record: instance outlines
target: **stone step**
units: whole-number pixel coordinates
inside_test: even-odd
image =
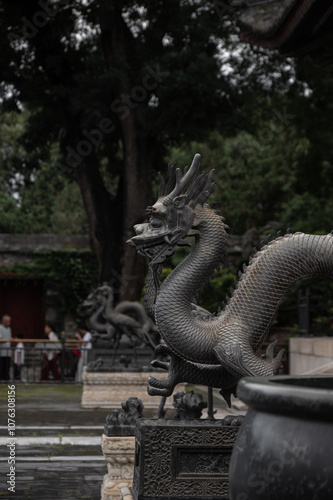
[[[15,426],[16,437],[29,436],[57,436],[61,435],[70,436],[101,436],[103,432],[103,425],[78,426],[74,425],[47,425],[45,426],[38,425],[34,426]],[[0,439],[8,436],[8,430],[7,426],[0,426]]]
[[[98,446],[101,442],[101,436],[64,436],[21,436],[16,438],[15,443],[16,448],[19,448],[23,446],[29,446],[33,445],[46,446],[53,444],[54,445],[83,445],[89,446],[94,445]],[[12,438],[4,437],[0,437],[0,446],[5,446],[9,443]]]
[[[79,407],[74,410],[67,408],[66,405],[54,405],[54,408],[39,408],[38,405],[35,409],[28,406],[17,404],[16,407],[16,426],[61,426],[76,425],[80,423],[84,423],[87,425],[100,426],[102,427],[109,412],[109,410],[96,410],[94,409],[82,411]],[[0,422],[3,427],[7,423],[4,419],[4,415]],[[7,410],[7,408],[4,404],[1,408]]]

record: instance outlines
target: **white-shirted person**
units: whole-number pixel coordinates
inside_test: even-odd
[[[87,364],[88,360],[88,352],[92,347],[92,336],[90,332],[86,329],[84,325],[79,325],[79,331],[75,335],[76,338],[81,341],[80,349],[81,355],[78,362],[75,380],[76,382],[81,383],[82,379],[83,367]]]

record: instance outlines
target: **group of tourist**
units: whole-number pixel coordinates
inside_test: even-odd
[[[13,362],[13,376],[14,380],[22,380],[22,368],[24,364],[25,353],[23,339],[23,334],[19,333],[13,339],[11,328],[11,317],[6,313],[2,318],[0,326],[0,381],[6,381],[10,380],[10,370],[11,362]],[[56,335],[54,325],[50,322],[46,322],[44,328],[44,339],[51,342],[37,342],[34,348],[42,350],[41,381],[45,381],[49,379],[50,372],[54,380],[60,381],[61,377],[58,364],[59,360],[59,355],[62,347],[57,334]],[[82,377],[83,367],[87,364],[88,354],[88,350],[92,348],[92,337],[90,332],[86,329],[84,325],[79,325],[78,329],[79,331],[74,335],[79,342],[78,354],[79,358],[75,375],[76,382],[82,382]],[[13,349],[12,342],[15,346]]]

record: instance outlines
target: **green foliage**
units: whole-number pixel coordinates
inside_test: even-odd
[[[149,185],[152,169],[163,169],[166,147],[174,147],[166,156],[184,166],[196,151],[202,152],[204,169],[215,168],[217,184],[216,199],[233,232],[240,234],[254,226],[263,230],[267,225],[313,232],[328,232],[332,226],[333,147],[331,120],[333,108],[332,68],[317,68],[308,60],[294,62],[291,58],[281,59],[276,52],[254,48],[239,41],[235,9],[226,9],[223,17],[214,1],[144,0],[139,4],[129,0],[121,2],[53,2],[56,13],[31,36],[24,36],[25,19],[32,23],[40,4],[13,0],[1,6],[0,29],[2,82],[0,86],[1,107],[0,136],[0,177],[1,183],[0,230],[7,232],[49,232],[61,234],[87,233],[88,223],[75,181],[80,180],[85,189],[85,205],[91,212],[90,223],[98,221],[100,226],[89,228],[102,248],[106,240],[120,242],[117,250],[112,244],[101,252],[106,261],[101,268],[121,269],[122,241],[131,224],[128,220],[142,217],[134,203],[136,183],[132,192],[125,191],[129,178],[143,179]],[[103,134],[102,140],[84,160],[94,159],[87,168],[90,174],[81,181],[82,169],[72,176],[65,169],[56,169],[66,155],[66,147],[76,148],[86,132],[98,128],[102,119],[110,119],[115,127],[114,132]],[[161,76],[155,88],[145,89],[143,84],[151,69]],[[139,87],[144,96],[127,104],[121,99]],[[127,170],[128,158],[135,159]],[[121,216],[128,226],[120,223]]]
[[[204,143],[193,142],[170,150],[168,158],[183,167],[196,152],[202,153],[202,167],[207,171],[215,168],[216,189],[214,199],[234,234],[241,234],[254,226],[263,231],[268,227],[267,232],[290,227],[294,230],[322,234],[330,232],[333,225],[333,198],[327,194],[327,189],[332,189],[331,168],[333,157],[330,146],[321,152],[322,159],[313,170],[316,174],[313,180],[313,191],[300,173],[311,161],[314,146],[309,135],[303,132],[302,136],[295,122],[285,126],[280,121],[269,119],[268,109],[272,110],[272,105],[260,113],[256,111],[256,126],[251,133],[242,131],[233,137],[225,137],[217,132],[212,133]],[[298,290],[310,285],[310,317],[312,333],[329,332],[332,319],[333,307],[332,298],[333,294],[332,283],[325,280],[316,279],[299,284],[288,293],[285,301],[280,307],[277,319],[278,326],[289,326],[298,322]],[[200,297],[199,304],[211,311],[215,311],[225,298],[238,270],[224,269],[221,276],[211,282]],[[188,248],[178,250],[171,261],[176,265],[188,254]],[[323,184],[320,190],[318,186],[319,178]]]
[[[56,195],[53,202],[53,211],[51,219],[52,234],[87,234],[89,229],[86,212],[85,212],[79,188],[76,182],[67,182],[64,185],[63,189],[58,193]]]
[[[60,183],[52,175],[47,165],[41,167],[37,174],[34,184],[29,186],[23,185],[16,193],[19,199],[15,200],[8,192],[2,191],[0,198],[0,232],[4,233],[27,234],[88,234],[87,216],[83,206],[82,198],[79,191],[78,185],[65,179]]]
[[[32,276],[37,279],[43,279],[45,290],[45,307],[50,306],[55,307],[59,313],[58,319],[59,325],[63,325],[63,320],[66,315],[70,315],[75,318],[77,315],[77,308],[87,296],[90,291],[91,287],[96,285],[98,281],[96,259],[91,251],[72,251],[57,251],[43,252],[36,254],[31,254],[32,263],[18,264],[7,268],[1,267],[2,273],[14,273],[17,277],[22,276],[22,284],[25,280],[26,275]]]
[[[21,212],[14,199],[7,193],[2,191],[0,194],[0,233],[17,233],[24,232],[25,225],[24,224],[24,218]]]
[[[57,4],[56,13],[44,27],[35,29],[35,36],[24,38],[25,19],[33,21],[36,11],[36,3],[15,1],[2,7],[0,41],[4,49],[0,56],[0,67],[4,69],[4,81],[0,89],[3,110],[21,110],[20,127],[14,130],[11,124],[9,141],[18,144],[14,171],[22,173],[27,183],[44,162],[54,158],[53,146],[58,141],[66,157],[65,148],[70,134],[76,135],[76,142],[83,137],[82,132],[98,128],[102,119],[111,118],[116,128],[111,134],[104,134],[102,142],[94,150],[105,185],[112,194],[116,194],[116,186],[122,187],[117,177],[122,177],[126,151],[122,129],[127,104],[122,105],[123,112],[114,111],[114,103],[119,101],[118,108],[125,88],[128,93],[145,83],[151,71],[160,76],[144,98],[129,106],[135,110],[135,133],[140,136],[140,156],[145,149],[145,139],[154,167],[161,168],[164,149],[167,144],[179,144],[185,140],[202,139],[215,127],[231,131],[242,107],[265,90],[264,80],[279,90],[288,88],[288,76],[294,73],[273,54],[240,43],[235,34],[237,30],[234,13],[227,9],[222,17],[218,14],[215,2],[205,2],[146,0],[139,5],[130,1],[80,3],[70,0],[64,6]],[[114,22],[118,22],[119,38],[109,45],[108,35],[114,31]],[[154,76],[149,78],[149,88],[154,82]],[[38,213],[39,217],[44,221],[44,214]]]
[[[242,234],[253,226],[260,230],[268,224],[278,229],[290,227],[294,229],[312,233],[329,232],[332,226],[333,198],[321,196],[310,191],[299,193],[299,171],[308,158],[311,147],[309,139],[299,136],[295,127],[290,124],[287,129],[273,121],[263,122],[255,135],[240,131],[235,137],[226,138],[217,132],[212,133],[208,140],[204,143],[193,142],[180,148],[173,148],[168,155],[180,165],[186,164],[186,160],[199,150],[202,154],[202,165],[205,170],[215,169],[216,189],[214,197],[219,203],[220,212],[226,218],[233,234]],[[331,160],[328,156],[325,163],[316,167],[325,185],[330,184],[330,171],[327,166]]]
[[[173,268],[169,267],[163,267],[162,274],[162,282],[170,275],[173,270]]]
[[[77,183],[57,174],[53,164],[45,161],[36,172],[33,184],[22,186],[21,191],[22,200],[21,207],[24,219],[26,223],[24,232],[36,234],[40,233],[57,234],[86,234],[88,230],[87,216],[83,206],[82,198]]]
[[[27,161],[29,161],[27,153],[20,140],[25,130],[25,121],[28,117],[28,113],[24,114],[11,111],[5,111],[0,107],[1,112],[0,129],[0,181],[2,186],[7,188],[10,192],[13,182],[15,185],[15,174],[23,170],[22,167],[24,167]]]
[[[211,280],[208,285],[205,285],[203,290],[198,299],[198,304],[202,307],[206,309],[211,312],[217,312],[218,308],[221,307],[227,296],[230,295],[230,289],[233,285],[234,279],[236,279],[236,270],[232,268],[222,268],[216,275],[215,279]]]
[[[43,26],[35,26],[36,14],[41,8],[37,1],[31,2],[12,0],[1,5],[0,27],[0,67],[3,71],[3,82],[0,86],[1,109],[20,111],[22,129],[15,139],[19,145],[16,164],[10,179],[18,172],[25,186],[20,189],[20,209],[24,215],[25,232],[77,233],[87,231],[87,222],[71,181],[79,182],[85,208],[89,213],[90,234],[102,274],[101,279],[109,279],[112,268],[125,274],[134,266],[138,272],[136,281],[121,286],[122,295],[136,296],[141,286],[143,265],[138,266],[132,252],[123,259],[125,242],[131,227],[143,218],[145,206],[150,203],[152,170],[165,168],[163,161],[166,147],[194,139],[203,141],[212,130],[218,129],[229,134],[235,129],[241,107],[268,89],[283,91],[289,87],[288,75],[293,74],[276,56],[241,43],[237,37],[235,9],[226,9],[222,16],[215,1],[144,0],[138,4],[132,1],[52,2],[53,15],[46,19]],[[101,122],[112,121],[113,132],[101,132]],[[70,150],[80,157],[75,167],[69,160]],[[71,178],[66,169],[66,161],[74,171]],[[58,163],[60,178],[54,174]],[[82,144],[89,148],[82,154]],[[96,130],[102,137],[96,140]],[[87,142],[87,136],[95,138]]]
[[[87,218],[78,185],[69,177],[59,173],[56,167],[58,159],[58,146],[54,144],[50,145],[50,158],[37,160],[38,148],[33,154],[29,154],[21,142],[22,135],[26,133],[26,122],[31,114],[25,112],[5,112],[1,113],[0,130],[0,179],[1,183],[0,212],[0,232],[7,233],[17,233],[36,234],[40,233],[63,234],[86,234],[88,230]]]
[[[57,295],[58,306],[61,311],[66,312],[75,317],[76,311],[78,306],[87,296],[93,284],[97,283],[97,272],[96,261],[91,251],[73,252],[51,252],[37,258],[37,263],[39,262],[46,278],[46,287],[50,287]]]

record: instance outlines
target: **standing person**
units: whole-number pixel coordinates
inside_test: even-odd
[[[75,335],[76,338],[81,341],[81,356],[78,362],[76,374],[76,382],[82,382],[82,377],[83,367],[87,364],[88,358],[88,350],[92,349],[92,336],[90,332],[86,329],[84,325],[79,325],[79,331]]]
[[[48,378],[49,371],[51,371],[54,379],[60,381],[61,378],[57,364],[59,351],[54,350],[59,346],[53,346],[49,342],[46,348],[46,352],[44,352],[44,362],[42,368],[41,376],[41,380],[47,380]],[[54,331],[54,327],[52,323],[48,322],[44,326],[45,338],[53,342],[58,342],[59,344],[59,339],[57,335]]]
[[[11,356],[11,342],[4,342],[0,344],[0,380],[9,381],[9,375]],[[12,332],[10,327],[11,323],[11,318],[8,314],[4,314],[2,318],[2,322],[0,326],[0,338],[4,340],[10,340],[12,337]]]
[[[14,380],[22,380],[21,374],[23,365],[24,365],[24,346],[23,342],[18,341],[16,345],[14,352]],[[19,333],[16,337],[18,339],[22,339],[24,338],[23,334]]]

